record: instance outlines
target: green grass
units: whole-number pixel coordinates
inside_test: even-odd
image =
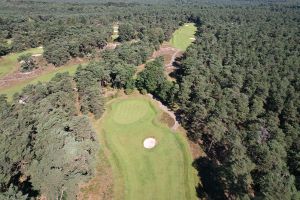
[[[10,39],[8,39],[6,40],[8,45],[11,45],[12,44],[12,40]]]
[[[117,39],[119,37],[118,32],[118,26],[113,26],[113,30],[112,39],[113,41]],[[116,32],[115,33],[115,31],[116,31]]]
[[[196,186],[196,173],[192,166],[192,161],[191,154],[186,139],[182,134],[173,132],[165,125],[160,123],[158,117],[161,113],[150,100],[145,97],[136,96],[114,100],[108,105],[108,109],[102,120],[95,122],[95,126],[98,131],[104,149],[108,149],[110,153],[108,157],[112,167],[114,179],[114,199],[119,199],[166,200],[173,200],[196,199],[195,184]],[[158,143],[156,147],[150,150],[143,147],[143,140],[148,137],[153,137],[157,139]]]
[[[185,24],[173,33],[171,40],[169,41],[172,46],[181,50],[181,51],[185,51],[190,44],[195,40],[191,39],[194,38],[197,29],[194,23],[187,23]]]
[[[1,78],[6,75],[12,72],[17,69],[18,61],[19,60],[17,60],[20,55],[28,53],[37,54],[43,53],[43,49],[41,48],[33,48],[22,52],[16,53],[12,53],[8,55],[4,56],[0,59],[0,78]]]
[[[75,74],[76,70],[79,65],[72,65],[70,66],[65,66],[57,68],[56,69],[56,70],[48,72],[37,77],[33,79],[26,80],[18,83],[15,85],[10,86],[0,90],[0,94],[6,94],[9,102],[10,101],[11,101],[13,96],[16,92],[20,92],[23,88],[30,84],[35,84],[39,82],[45,82],[49,81],[58,73],[68,72],[72,75]]]

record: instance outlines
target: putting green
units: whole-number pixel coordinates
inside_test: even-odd
[[[148,106],[144,103],[141,101],[129,101],[125,103],[120,103],[115,107],[115,111],[113,117],[114,121],[121,124],[129,124],[135,122],[140,119],[147,114],[148,110]]]
[[[181,51],[185,51],[188,47],[188,46],[192,44],[192,43],[195,39],[195,34],[197,30],[197,29],[194,23],[186,23],[173,33],[171,40],[169,42],[172,46],[181,50]]]
[[[109,154],[108,158],[113,169],[114,183],[114,199],[121,199],[166,200],[172,200],[197,199],[195,188],[197,181],[196,172],[192,166],[192,159],[188,144],[184,136],[179,133],[174,133],[165,125],[160,123],[158,119],[161,113],[156,107],[152,101],[145,97],[141,96],[132,96],[132,97],[117,99],[108,104],[108,108],[102,120],[93,123],[97,130],[104,149],[109,149]],[[157,141],[157,145],[152,149],[144,149],[143,142],[146,137],[154,137]]]
[[[36,54],[40,54],[43,53],[43,48],[38,47],[36,48],[29,49],[27,50],[22,52],[16,53],[12,53],[8,55],[4,56],[0,59],[0,78],[1,78],[11,72],[17,69],[18,61],[19,60],[17,60],[20,55],[28,53]]]

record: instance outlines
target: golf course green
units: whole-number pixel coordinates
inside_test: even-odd
[[[1,58],[0,59],[0,78],[1,78],[17,69],[18,61],[18,57],[21,55],[29,53],[34,54],[42,54],[43,52],[43,48],[39,47],[35,48],[29,49],[28,50],[17,53],[12,53],[8,55],[4,56]]]
[[[160,122],[160,118],[162,111],[158,109],[156,103],[144,96],[139,95],[124,97],[112,100],[108,105],[107,110],[102,119],[93,123],[98,133],[103,148],[108,149],[109,153],[108,158],[113,171],[114,187],[114,199],[130,200],[134,199],[153,200],[174,200],[197,199],[195,189],[197,176],[192,165],[192,159],[189,146],[183,134],[171,131],[166,125]],[[157,143],[155,147],[151,149],[144,148],[143,142],[148,137],[155,138]]]
[[[174,32],[170,41],[169,42],[172,46],[176,48],[182,50],[180,51],[185,51],[190,44],[195,40],[195,34],[197,30],[197,28],[194,23],[186,23]]]

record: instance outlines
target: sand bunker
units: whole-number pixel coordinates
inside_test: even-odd
[[[143,143],[144,148],[149,149],[151,149],[155,147],[157,142],[156,143],[156,139],[154,138],[146,138]]]

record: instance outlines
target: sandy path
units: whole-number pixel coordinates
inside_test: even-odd
[[[172,67],[173,66],[173,62],[174,63],[178,53],[181,51],[177,50],[172,56],[170,62],[166,65],[164,66],[168,67]]]

